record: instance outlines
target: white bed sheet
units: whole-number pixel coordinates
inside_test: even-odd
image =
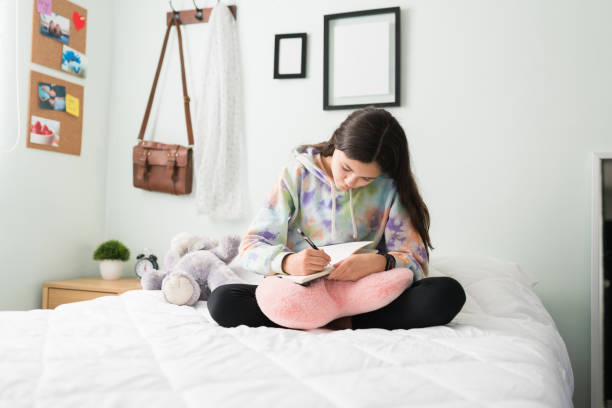
[[[0,313],[0,407],[138,407],[266,407],[270,406],[313,407],[572,407],[573,380],[571,367],[565,346],[550,316],[532,290],[533,280],[516,264],[491,257],[433,257],[430,266],[431,276],[453,276],[462,283],[468,295],[465,307],[450,325],[421,329],[388,331],[380,329],[332,331],[321,329],[306,331],[259,327],[221,328],[211,319],[204,301],[193,307],[168,305],[159,291],[130,291],[122,295],[63,305],[55,309]]]

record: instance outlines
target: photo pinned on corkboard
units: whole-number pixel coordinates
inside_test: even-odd
[[[30,71],[30,91],[28,121],[29,126],[29,134],[27,138],[27,147],[68,154],[79,155],[81,151],[84,90],[83,86],[69,82],[34,71]]]
[[[60,133],[60,123],[61,122],[32,115],[30,129],[30,142],[38,144],[47,145],[55,147],[59,147]]]
[[[70,20],[67,18],[54,13],[50,14],[44,14],[40,13],[40,33],[49,38],[56,40],[65,44],[69,44],[70,24]]]
[[[76,76],[85,77],[86,55],[87,9],[66,0],[54,0],[44,7],[39,7],[38,1],[34,1],[31,58],[32,62],[54,69],[62,70]]]
[[[66,94],[65,87],[58,85],[40,82],[38,84],[38,102],[39,108],[52,110],[65,111],[66,101]]]
[[[68,46],[64,45],[63,47],[61,68],[65,71],[79,76],[84,77],[86,69],[86,56],[73,49]]]

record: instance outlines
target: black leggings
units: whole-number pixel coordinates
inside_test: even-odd
[[[427,327],[447,324],[457,315],[463,306],[466,299],[464,291],[460,284],[455,279],[448,277],[432,277],[418,280],[388,305],[375,311],[352,316],[352,329],[363,328],[404,329]],[[224,327],[234,327],[242,324],[252,327],[266,326],[271,327],[283,327],[273,322],[264,315],[256,302],[255,291],[257,285],[243,284],[226,284],[218,287],[212,292],[207,301],[208,309],[213,319],[220,325]]]

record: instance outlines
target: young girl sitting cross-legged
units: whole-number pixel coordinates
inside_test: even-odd
[[[331,259],[323,250],[314,250],[298,232],[298,228],[308,235],[317,247],[352,241],[372,241],[379,253],[355,253],[336,265],[332,273],[322,279],[357,281],[371,274],[393,268],[408,268],[413,272],[414,282],[390,303],[380,309],[335,320],[329,328],[367,328],[406,329],[448,324],[456,315],[465,303],[465,294],[460,284],[451,277],[428,277],[429,248],[433,248],[428,231],[430,222],[428,210],[420,195],[410,165],[410,158],[406,136],[398,121],[385,109],[365,108],[353,112],[341,124],[328,141],[312,145],[301,145],[294,150],[292,160],[283,169],[266,203],[253,220],[240,245],[239,254],[245,268],[261,274],[282,273],[293,275],[307,275],[323,270]],[[269,319],[258,305],[255,295],[257,285],[241,284],[227,284],[214,289],[208,300],[209,313],[221,326],[232,327],[240,325],[282,327]]]

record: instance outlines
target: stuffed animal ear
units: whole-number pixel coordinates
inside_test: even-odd
[[[195,242],[199,240],[199,237],[189,233],[183,232],[176,235],[171,241],[170,250],[176,252],[179,257],[187,253],[190,248]]]
[[[199,238],[190,246],[189,251],[190,252],[201,250],[208,250],[214,248],[218,245],[218,241],[216,239],[208,238]]]
[[[219,241],[219,245],[215,248],[211,250],[217,257],[227,264],[231,262],[235,258],[238,253],[239,246],[241,241],[241,237],[237,235],[227,235],[229,236],[222,237]]]
[[[187,253],[190,247],[198,238],[198,237],[192,234],[185,232],[181,232],[173,237],[170,244],[170,248],[165,255],[164,260],[163,267],[167,270],[172,270],[173,266],[177,263],[180,258]]]

